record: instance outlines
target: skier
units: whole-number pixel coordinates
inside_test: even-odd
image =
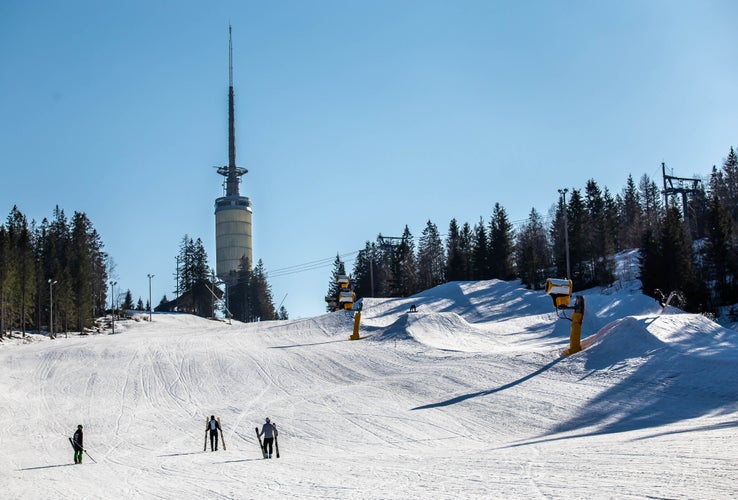
[[[80,424],[75,432],[72,439],[72,444],[74,448],[74,460],[75,464],[82,464],[83,446],[83,426]]]
[[[210,435],[211,451],[217,451],[218,447],[218,432],[221,428],[219,423],[213,415],[211,415],[211,418],[207,425],[206,430],[210,430]]]
[[[278,436],[278,432],[276,426],[270,422],[270,418],[267,417],[258,436],[264,436],[263,451],[264,449],[265,458],[272,458],[272,453],[273,443],[276,436]]]
[[[656,288],[653,293],[654,297],[659,303],[662,308],[666,306],[665,305],[666,298],[664,294],[660,289]]]

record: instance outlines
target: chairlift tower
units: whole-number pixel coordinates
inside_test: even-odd
[[[672,175],[666,175],[665,162],[662,162],[663,190],[665,207],[669,207],[669,196],[674,197],[681,194],[683,216],[686,224],[689,220],[688,205],[688,195],[696,195],[703,191],[702,183],[701,179],[695,178],[686,178],[676,177]]]

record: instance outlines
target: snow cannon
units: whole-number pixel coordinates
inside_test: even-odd
[[[356,299],[356,295],[352,288],[350,277],[344,274],[340,274],[336,276],[337,289],[334,296],[328,294],[325,298],[329,311],[351,310]]]
[[[581,334],[583,319],[585,311],[585,300],[583,296],[575,296],[575,301],[573,307],[569,305],[572,294],[573,285],[571,280],[567,279],[555,279],[549,278],[546,282],[545,292],[552,297],[554,307],[557,313],[560,318],[569,320],[572,322],[570,334],[570,347],[561,353],[566,356],[573,354],[582,350],[581,343]],[[573,310],[571,318],[566,317],[566,309]]]
[[[562,279],[548,278],[546,282],[545,291],[546,294],[552,296],[553,304],[555,309],[565,309],[569,307],[570,299],[571,298],[573,285],[571,280],[567,279]]]
[[[575,304],[573,308],[574,311],[571,318],[572,324],[570,332],[570,347],[562,353],[566,356],[577,353],[582,350],[581,341],[581,335],[582,325],[585,309],[585,301],[583,296],[575,296]]]
[[[339,290],[338,301],[340,305],[339,308],[346,310],[351,310],[355,301],[355,294],[353,291],[346,289]]]
[[[352,335],[349,338],[349,340],[358,340],[361,338],[359,334],[361,317],[361,312],[363,305],[363,299],[359,299],[359,301],[353,304],[352,310],[354,311],[354,323]]]

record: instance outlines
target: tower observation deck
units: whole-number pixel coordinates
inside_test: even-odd
[[[228,148],[228,166],[217,167],[217,173],[225,177],[224,185],[225,195],[215,200],[216,235],[216,273],[219,278],[228,284],[235,280],[236,274],[242,267],[243,258],[247,260],[248,270],[252,265],[252,211],[250,198],[240,195],[239,188],[241,177],[249,171],[245,168],[236,166],[234,99],[232,52],[232,31],[229,25],[229,98],[228,123],[229,127]]]

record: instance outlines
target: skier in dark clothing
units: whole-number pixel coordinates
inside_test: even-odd
[[[260,433],[259,434],[260,436],[264,436],[264,453],[266,456],[266,458],[272,458],[272,453],[273,443],[276,436],[278,436],[278,432],[276,426],[269,421],[271,420],[267,417]]]
[[[211,451],[217,451],[218,447],[218,433],[221,428],[219,423],[213,415],[207,425],[206,430],[209,430],[210,434]]]
[[[83,446],[83,425],[78,425],[72,439],[72,442],[74,450],[74,460],[75,464],[82,464]]]
[[[665,304],[666,298],[664,294],[660,289],[656,288],[653,293],[654,297],[659,303],[661,307],[665,307]]]

